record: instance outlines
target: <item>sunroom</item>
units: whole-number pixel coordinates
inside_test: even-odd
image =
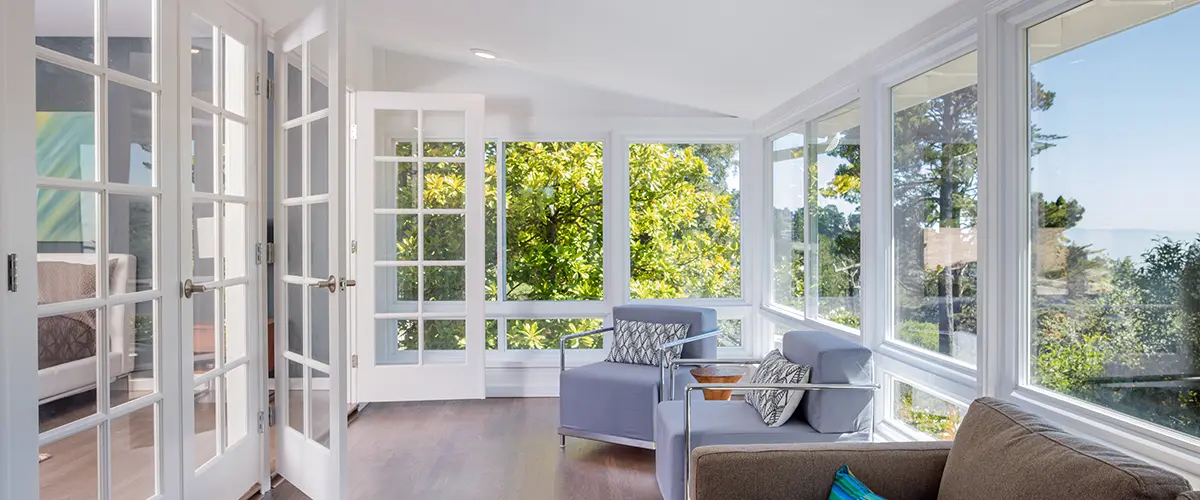
[[[845,465],[883,497],[952,498],[955,455],[978,443],[984,410],[1036,420],[1039,435],[1092,444],[1171,486],[1160,498],[1199,499],[1200,479],[1200,207],[1200,9],[1193,0],[909,0],[893,2],[686,2],[254,0],[0,0],[0,275],[0,499],[685,498],[827,498]],[[761,466],[771,453],[790,453],[781,463],[814,463],[824,446],[875,453],[910,446],[942,456],[940,494],[896,491],[895,477],[851,459],[803,470],[817,477],[816,495],[772,496],[762,492],[799,484]],[[991,476],[1033,488],[1039,481],[1000,467]],[[977,498],[1039,498],[995,490]],[[1027,449],[1004,455],[1014,462],[1038,457]],[[1068,477],[1101,490],[1101,478]]]

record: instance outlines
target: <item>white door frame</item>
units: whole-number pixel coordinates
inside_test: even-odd
[[[483,130],[484,96],[475,94],[431,94],[388,92],[357,92],[355,132],[356,168],[355,204],[356,264],[360,298],[356,305],[356,345],[359,356],[356,373],[357,397],[364,402],[451,399],[476,399],[485,397],[484,372],[485,331],[484,304],[484,186]],[[376,218],[409,214],[416,215],[418,238],[423,239],[421,217],[430,213],[465,213],[465,263],[449,263],[466,268],[465,302],[416,302],[416,312],[377,311],[377,267],[393,264],[416,267],[418,276],[424,272],[425,255],[417,255],[413,262],[376,262]],[[378,163],[412,162],[421,171],[425,134],[422,116],[425,111],[460,111],[464,117],[464,136],[449,140],[465,140],[466,156],[460,160],[465,163],[465,208],[432,210],[422,208],[423,193],[417,193],[415,209],[376,208],[376,190],[380,180],[374,179]],[[466,345],[464,362],[426,363],[423,335],[419,335],[415,364],[381,364],[377,335],[377,320],[417,320],[419,332],[425,319],[464,319],[466,323]],[[413,156],[403,157],[377,154],[380,144],[375,120],[377,110],[412,111],[418,125]],[[424,181],[418,177],[418,191]]]

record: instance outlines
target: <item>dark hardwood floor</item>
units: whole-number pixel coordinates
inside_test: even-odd
[[[654,476],[654,451],[568,438],[565,452],[557,446],[558,400],[552,398],[492,399],[485,400],[407,403],[376,403],[363,410],[349,427],[349,467],[350,499],[482,500],[487,499],[540,500],[661,499]],[[285,481],[265,496],[265,500],[308,500],[307,496]]]

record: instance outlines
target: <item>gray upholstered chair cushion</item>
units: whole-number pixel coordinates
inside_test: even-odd
[[[579,431],[651,442],[654,438],[654,411],[659,399],[660,369],[652,366],[605,362],[600,362],[566,370],[560,374],[560,426]],[[676,393],[681,397],[687,384],[695,381],[687,370],[679,370],[675,375]]]
[[[818,331],[792,331],[784,335],[782,349],[784,356],[791,362],[812,367],[809,383],[818,384],[872,384],[873,379],[870,349],[830,333]],[[809,391],[801,401],[797,414],[818,432],[835,434],[866,431],[871,424],[872,391],[841,390],[837,391]]]
[[[767,427],[755,409],[743,401],[698,401],[693,403],[692,426],[692,440],[693,450],[696,446],[730,444],[821,443],[848,441],[865,441],[869,439],[869,432],[839,434],[819,433],[798,419],[792,419],[779,427]],[[656,462],[656,476],[665,500],[679,500],[684,498],[683,462],[688,455],[684,453],[685,439],[684,435],[685,415],[684,400],[660,402],[655,422]]]
[[[940,487],[938,500],[968,500],[1062,498],[1104,500],[1173,500],[1191,488],[1184,478],[1085,439],[1069,434],[1039,417],[1021,410],[1014,405],[992,398],[980,398],[971,405],[959,429],[947,460]]]
[[[682,306],[652,305],[624,305],[613,308],[613,319],[658,323],[685,323],[691,325],[687,334],[688,338],[717,329],[716,313],[714,309]],[[685,344],[680,358],[716,358],[717,342],[716,336]]]

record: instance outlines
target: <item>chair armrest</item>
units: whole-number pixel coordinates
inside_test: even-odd
[[[687,337],[673,341],[667,342],[663,344],[659,347],[659,350],[665,350],[674,347],[680,346],[691,342],[713,337],[718,335],[722,332],[718,329],[716,330],[712,330],[695,336]]]
[[[559,342],[560,346],[560,373],[565,371],[565,345],[566,341],[571,339],[599,334],[613,330],[613,327],[609,326],[594,330],[561,336]]]
[[[942,474],[951,446],[951,442],[906,442],[902,443],[846,443],[700,446],[691,455],[693,479],[688,485],[693,500],[711,500],[737,498],[804,500],[826,500],[829,496],[834,474],[843,465],[847,465],[853,473],[877,494],[890,500],[912,500],[937,498]]]
[[[670,364],[669,369],[664,369],[663,382],[665,388],[668,380],[671,381],[670,388],[667,392],[667,400],[672,401],[675,399],[675,387],[673,382],[675,379],[676,369],[681,366],[691,366],[726,365],[754,365],[761,364],[762,360],[759,358],[734,358],[712,359],[694,358],[690,359],[684,358],[674,359]]]

